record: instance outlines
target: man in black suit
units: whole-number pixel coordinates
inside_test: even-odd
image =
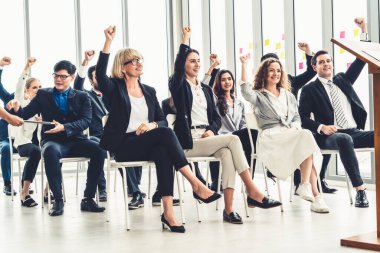
[[[94,200],[98,179],[104,165],[105,151],[101,149],[97,143],[88,139],[82,132],[88,128],[91,121],[91,104],[88,95],[84,92],[71,89],[70,84],[74,79],[76,68],[73,64],[68,61],[60,61],[54,67],[54,88],[48,88],[40,89],[34,99],[25,108],[21,108],[18,101],[14,100],[9,103],[8,107],[13,109],[21,118],[28,119],[38,113],[41,113],[43,122],[54,122],[51,124],[44,124],[42,127],[41,140],[43,157],[45,162],[46,173],[51,190],[55,198],[53,206],[49,213],[52,216],[62,215],[64,207],[62,192],[62,178],[60,162],[60,158],[71,157],[90,157],[90,162],[87,174],[87,180],[83,198],[81,202],[81,210],[92,212],[103,212],[106,208],[98,206]]]
[[[74,82],[74,89],[86,92],[89,96],[91,104],[92,112],[92,119],[89,127],[90,139],[99,143],[102,136],[103,132],[102,118],[108,114],[109,102],[108,98],[106,97],[99,91],[95,73],[96,66],[91,66],[88,70],[87,74],[92,87],[92,89],[88,90],[84,89],[85,73],[88,64],[93,58],[95,54],[94,50],[85,51],[84,59],[80,67],[79,67],[77,75]],[[99,201],[103,202],[107,201],[106,182],[104,170],[102,170],[98,181]]]
[[[302,122],[302,127],[309,129],[315,134],[316,141],[321,148],[328,149],[339,150],[341,160],[357,192],[355,204],[356,207],[368,207],[369,203],[365,192],[365,188],[360,174],[358,161],[355,153],[354,148],[374,147],[374,132],[359,130],[364,129],[367,116],[367,114],[362,104],[353,87],[354,83],[360,74],[366,63],[357,58],[350,66],[345,73],[339,73],[333,76],[333,63],[332,58],[326,51],[322,50],[316,53],[312,59],[312,65],[318,76],[316,80],[305,86],[302,91],[300,98],[299,110]],[[314,114],[314,119],[310,119],[311,114]]]

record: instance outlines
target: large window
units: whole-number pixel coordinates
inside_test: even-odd
[[[122,15],[122,10],[121,1],[112,1],[93,0],[89,1],[80,1],[81,13],[81,28],[82,50],[81,54],[83,55],[85,50],[95,50],[96,54],[93,60],[89,65],[95,65],[98,58],[99,51],[101,51],[105,40],[104,29],[111,25],[116,27],[116,36],[112,43],[110,59],[108,66],[109,74],[112,67],[113,58],[117,50],[123,48],[123,38]],[[90,85],[86,77],[86,88],[90,88]]]
[[[200,54],[201,59],[204,59],[204,53],[209,53],[204,51],[203,29],[202,8],[203,0],[193,0],[189,1],[189,22],[191,29],[191,33],[190,44],[191,48],[193,48],[197,50]],[[201,67],[199,72],[202,76],[204,72],[205,73],[207,66],[208,62],[201,62]],[[176,52],[179,50],[177,49],[174,51]],[[201,78],[203,77],[198,77]]]
[[[165,0],[157,0],[153,1],[149,0],[132,0],[128,2],[128,26],[130,47],[139,50],[142,54],[144,58],[144,73],[142,76],[142,82],[156,88],[157,96],[160,101],[168,97],[168,73],[167,54],[168,56],[167,43],[166,18],[166,4]]]
[[[26,61],[25,52],[24,23],[23,10],[23,6],[22,1],[7,1],[7,3],[1,5],[1,13],[0,17],[1,31],[2,35],[0,41],[0,56],[1,58],[5,56],[11,57],[13,63],[9,66],[4,67],[2,78],[2,82],[6,89],[10,92],[14,92],[16,83],[18,78],[22,71]]]
[[[281,62],[285,63],[285,44],[284,21],[284,0],[266,0],[262,2],[262,16],[263,38],[263,53],[275,53],[280,57]]]
[[[40,0],[29,1],[30,7],[30,34],[31,54],[37,58],[37,61],[34,68],[33,75],[41,80],[43,87],[53,87],[53,78],[52,76],[54,64],[61,60],[68,60],[75,64],[76,64],[76,47],[74,1],[70,0],[63,2],[59,0],[52,0],[48,1]]]
[[[367,17],[367,1],[343,0],[334,0],[333,3],[334,37],[339,39],[352,40],[360,40],[360,36],[361,32],[354,22],[355,17]],[[354,88],[361,100],[367,112],[369,112],[369,94],[368,69],[366,65],[359,77],[354,84]],[[353,55],[337,46],[334,46],[334,59],[335,73],[346,71],[350,65],[355,59]],[[368,153],[358,153],[357,155],[362,176],[367,177],[371,177],[371,155]],[[338,160],[338,174],[344,174],[344,168],[339,159]],[[369,116],[367,122],[365,129],[369,130],[370,127]],[[345,6],[344,11],[342,11],[342,6]]]
[[[312,51],[315,52],[322,49],[322,23],[321,2],[312,0],[294,0],[295,14],[295,31],[296,65],[296,75],[300,74],[306,71],[306,56],[304,52],[298,49],[297,43],[303,41],[307,42],[310,46]],[[310,10],[312,10],[312,15],[310,11]],[[307,23],[307,25],[304,24]]]
[[[210,18],[211,40],[211,52],[218,54],[218,55],[222,61],[220,68],[226,68],[227,55],[226,48],[226,19],[225,1],[215,0],[210,0]],[[230,33],[228,36],[232,36]]]

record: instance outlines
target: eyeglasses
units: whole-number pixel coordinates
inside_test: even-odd
[[[52,75],[54,79],[56,79],[61,78],[59,79],[63,80],[67,79],[70,75],[61,75],[54,73]]]
[[[136,59],[129,60],[123,63],[125,64],[122,65],[126,66],[125,65],[132,63],[133,66],[136,66],[138,63],[141,64],[145,61],[144,60],[143,58],[134,58]]]

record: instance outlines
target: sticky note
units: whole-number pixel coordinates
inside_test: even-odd
[[[354,30],[354,37],[358,37],[359,35],[359,29],[357,28],[355,29]]]
[[[279,42],[277,43],[276,44],[276,49],[280,49],[281,47],[281,43]]]
[[[270,44],[270,40],[268,39],[267,38],[264,42],[265,47],[266,46],[269,46]]]
[[[299,65],[299,69],[302,70],[304,66],[303,62],[300,62]]]
[[[285,59],[285,52],[281,52],[280,55],[280,59]]]
[[[341,39],[345,38],[345,31],[341,31],[340,33],[340,37]]]
[[[243,54],[243,48],[239,48],[239,54]]]
[[[253,49],[253,42],[249,42],[249,49]]]
[[[345,51],[343,48],[340,48],[340,54],[343,54]]]
[[[306,53],[303,53],[302,55],[302,59],[305,60],[306,60]]]

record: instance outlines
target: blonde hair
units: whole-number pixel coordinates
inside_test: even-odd
[[[116,78],[124,78],[124,72],[123,74],[122,69],[123,67],[125,62],[132,59],[137,56],[137,57],[142,58],[142,54],[138,51],[134,49],[128,48],[124,48],[126,49],[122,49],[118,50],[114,58],[114,60],[111,72],[111,77]]]
[[[291,89],[287,76],[287,74],[282,64],[278,59],[272,58],[268,58],[268,59],[262,62],[259,68],[256,73],[254,82],[254,86],[253,89],[263,91],[266,86],[267,83],[268,69],[271,63],[277,63],[280,65],[281,73],[281,77],[280,81],[276,84],[276,87],[279,88],[281,87],[290,91]]]

